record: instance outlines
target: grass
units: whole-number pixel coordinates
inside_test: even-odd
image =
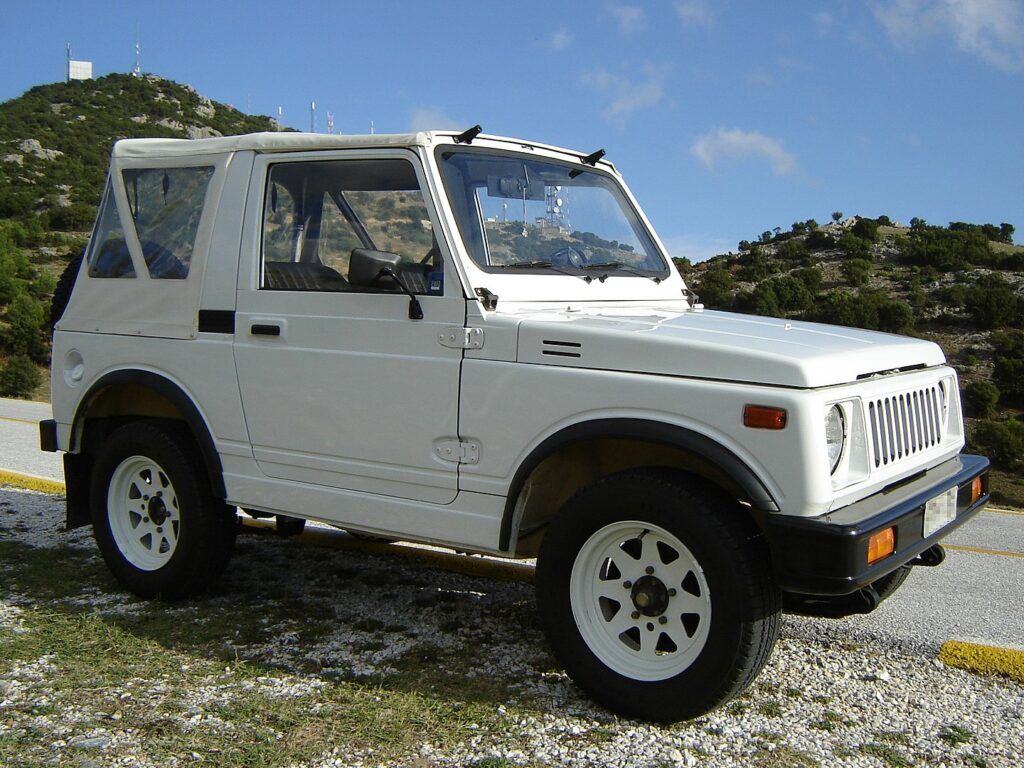
[[[951,725],[939,734],[939,738],[952,746],[957,746],[971,742],[974,737],[973,732],[968,729],[958,725]]]
[[[859,748],[861,753],[878,759],[890,768],[907,768],[912,765],[912,762],[900,752],[893,747],[883,744],[872,743],[863,745]]]

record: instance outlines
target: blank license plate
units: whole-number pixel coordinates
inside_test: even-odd
[[[927,502],[925,508],[923,530],[923,537],[928,537],[955,519],[957,508],[957,488],[954,487]]]

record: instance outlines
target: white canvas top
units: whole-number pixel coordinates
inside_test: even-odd
[[[112,157],[133,159],[204,154],[216,154],[248,150],[260,152],[278,152],[363,147],[425,146],[430,144],[433,134],[424,132],[401,134],[339,135],[292,132],[263,132],[203,139],[178,139],[156,138],[123,139],[114,144]],[[458,135],[447,132],[443,135]]]

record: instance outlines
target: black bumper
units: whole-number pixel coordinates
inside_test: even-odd
[[[976,514],[988,501],[988,458],[963,454],[930,469],[911,479],[837,511],[815,518],[802,518],[776,514],[766,515],[761,522],[771,549],[774,571],[780,587],[786,591],[822,595],[841,595],[850,593],[890,573],[936,543]],[[928,537],[923,536],[925,502],[954,487],[958,487],[956,518]],[[895,528],[895,552],[872,566],[867,562],[868,542],[871,536],[890,527]],[[982,496],[972,503],[971,482],[982,476]]]
[[[40,436],[40,447],[42,451],[51,452],[55,452],[58,450],[57,445],[57,428],[55,420],[45,420],[39,422]]]

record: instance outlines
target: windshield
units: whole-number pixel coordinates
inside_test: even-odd
[[[611,175],[575,164],[542,161],[509,153],[445,147],[438,149],[438,163],[463,239],[475,262],[486,271],[513,270],[549,270],[602,279],[610,273],[657,278],[668,276],[668,267],[631,205]]]

